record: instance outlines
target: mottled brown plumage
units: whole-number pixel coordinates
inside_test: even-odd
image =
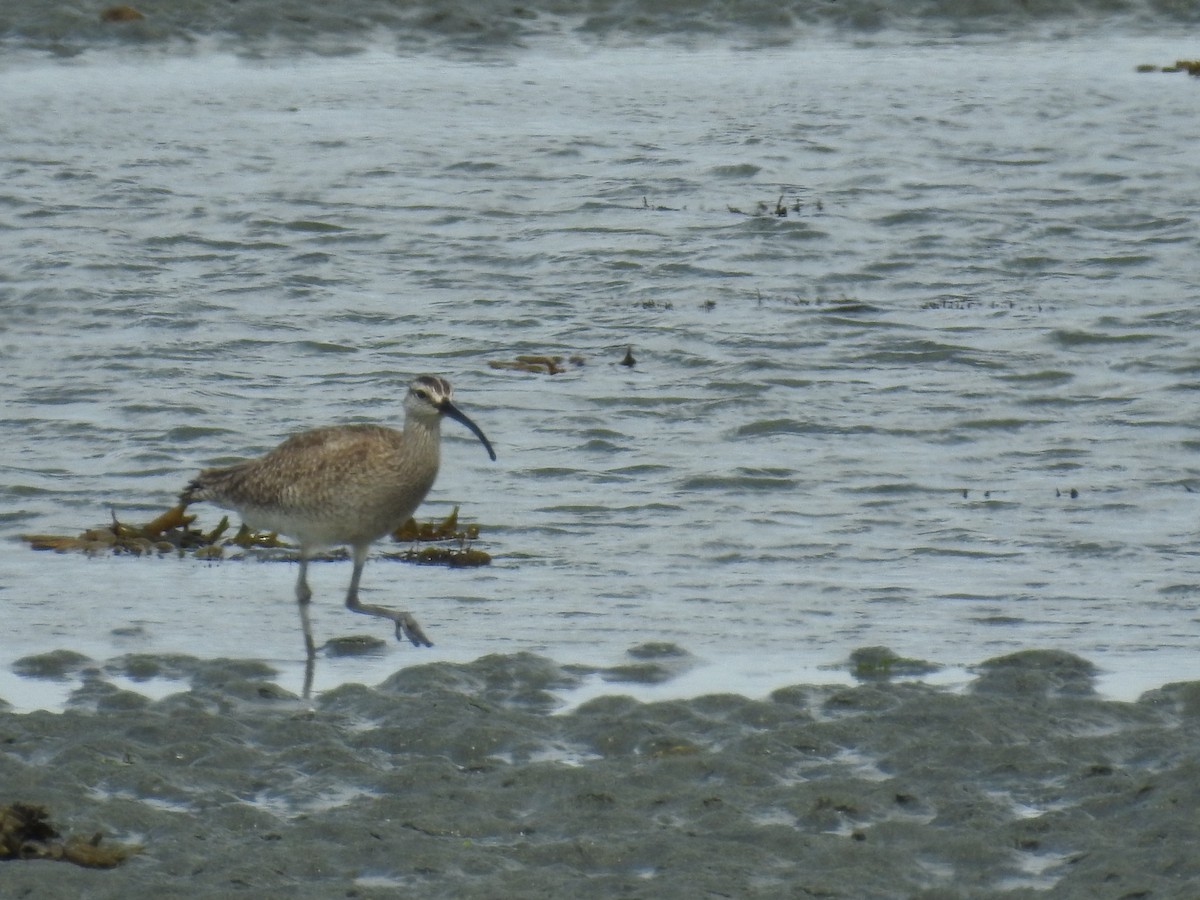
[[[406,417],[403,431],[367,424],[331,426],[296,434],[260,458],[226,467],[205,470],[189,483],[182,495],[183,504],[206,500],[238,512],[249,527],[289,535],[300,544],[300,572],[296,587],[309,661],[305,692],[309,691],[315,649],[307,610],[312,595],[307,583],[307,564],[312,552],[325,546],[350,545],[355,563],[345,605],[353,611],[391,619],[396,625],[397,638],[406,637],[416,646],[433,646],[409,612],[362,604],[358,599],[358,586],[370,544],[395,530],[411,517],[437,478],[440,455],[440,420],[445,415],[463,423],[481,440],[493,461],[496,456],[482,430],[453,404],[450,384],[437,376],[421,376],[411,383],[405,401]]]
[[[225,468],[207,470],[189,485],[184,500],[208,500],[238,511],[252,529],[285,533],[310,548],[371,542],[395,529],[412,515],[436,479],[439,462],[437,418],[431,424],[410,425],[402,432],[375,425],[351,425],[324,427],[294,435],[261,458]]]

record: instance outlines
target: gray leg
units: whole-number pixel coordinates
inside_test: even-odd
[[[312,633],[309,610],[312,593],[307,581],[307,574],[308,556],[305,550],[301,549],[299,564],[300,568],[296,588],[296,596],[303,628],[306,651],[306,665],[303,695],[305,700],[309,699],[314,675],[315,667],[316,648]]]
[[[306,650],[310,657],[314,656],[316,651],[315,644],[312,634],[309,612],[309,605],[313,594],[307,582],[307,571],[308,559],[306,551],[301,550],[299,562],[299,574],[296,589],[296,596],[303,627]]]
[[[403,611],[361,603],[358,599],[358,589],[369,545],[353,547],[353,572],[346,599],[346,606],[349,610],[363,614],[390,619],[395,623],[397,640],[406,638],[415,646],[433,646],[410,613]]]

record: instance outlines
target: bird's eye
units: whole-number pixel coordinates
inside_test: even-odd
[[[421,389],[415,389],[413,393],[419,399],[427,401],[429,400],[429,395],[425,390]]]

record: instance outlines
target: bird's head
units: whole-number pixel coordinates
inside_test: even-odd
[[[448,381],[438,376],[422,375],[411,382],[405,400],[405,407],[408,414],[418,418],[436,418],[446,416],[463,424],[481,441],[492,460],[496,461],[496,455],[488,439],[481,429],[452,402],[453,391]]]

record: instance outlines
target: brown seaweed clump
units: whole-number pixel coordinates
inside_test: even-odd
[[[188,553],[203,559],[222,559],[228,551],[244,551],[252,547],[296,549],[273,533],[253,532],[244,523],[230,536],[231,520],[225,515],[210,532],[193,528],[195,515],[186,515],[184,505],[176,505],[144,525],[129,525],[118,520],[114,514],[111,525],[87,530],[75,537],[49,534],[24,534],[20,537],[35,550],[94,554],[161,555],[172,553],[182,556]],[[479,537],[479,525],[458,526],[458,506],[441,522],[418,523],[412,519],[394,533],[395,540],[408,543],[455,541],[459,546],[415,549],[399,554],[389,554],[388,558],[423,564],[441,564],[455,567],[482,566],[492,562],[489,554],[466,545]],[[327,558],[341,558],[345,553],[333,553]]]
[[[585,365],[585,358],[579,355],[573,355],[566,359],[560,355],[541,355],[519,355],[512,360],[493,360],[489,362],[489,366],[494,369],[504,369],[529,372],[531,373],[556,375],[566,371],[568,365],[578,367]]]
[[[73,836],[61,841],[61,834],[48,822],[48,812],[42,807],[19,802],[0,808],[0,860],[48,859],[69,862],[81,866],[95,868],[109,868],[117,866],[140,851],[141,847],[110,842],[102,845],[103,835],[98,832],[89,838]]]
[[[443,565],[453,568],[479,567],[491,564],[491,556],[484,551],[469,547],[435,547],[411,548],[403,553],[395,554],[384,554],[388,558],[423,565]]]
[[[485,552],[469,546],[469,542],[479,537],[479,525],[471,524],[460,529],[458,521],[459,508],[457,504],[449,515],[440,522],[419,523],[411,518],[392,534],[397,542],[457,542],[457,546],[436,546],[420,548],[413,547],[401,554],[386,554],[390,558],[426,565],[445,565],[451,567],[476,567],[490,564],[491,556]]]
[[[1136,67],[1136,71],[1140,73],[1151,73],[1155,72],[1170,73],[1185,72],[1190,75],[1200,77],[1200,60],[1192,59],[1178,59],[1171,65],[1141,64]]]
[[[133,526],[119,521],[114,514],[110,525],[87,530],[76,537],[42,534],[27,534],[20,536],[36,550],[77,551],[93,554],[105,553],[139,555],[192,552],[201,557],[219,557],[223,547],[231,544],[244,548],[252,546],[267,547],[286,547],[274,534],[254,533],[244,526],[230,538],[223,537],[230,527],[229,517],[223,517],[218,525],[208,533],[191,527],[196,516],[186,515],[184,505],[176,505],[146,524]]]

